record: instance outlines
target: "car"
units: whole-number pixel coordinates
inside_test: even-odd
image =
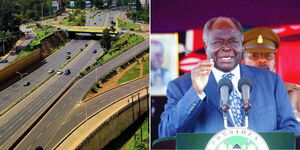
[[[68,75],[72,73],[71,72],[70,69],[66,69],[64,72],[64,75]]]
[[[61,75],[63,72],[61,69],[59,69],[56,74]]]
[[[93,24],[96,25],[96,22]]]
[[[54,72],[54,70],[50,68],[48,71],[49,75],[50,74]]]
[[[68,50],[66,53],[69,55],[72,53]]]
[[[95,49],[94,48],[93,53],[97,53],[97,50]]]
[[[70,55],[66,55],[65,57],[66,59],[70,59],[72,57]]]
[[[8,60],[7,59],[3,59],[2,61],[1,59],[1,63],[8,63]]]
[[[29,86],[30,84],[30,82],[28,81],[26,81],[22,84],[25,86]]]

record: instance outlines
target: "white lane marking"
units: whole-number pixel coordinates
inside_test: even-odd
[[[63,106],[63,110],[65,108],[66,104],[64,104]]]
[[[36,137],[36,139],[40,139],[38,138],[44,133],[42,132]]]
[[[4,123],[5,124],[9,121],[7,120],[5,120]]]
[[[48,123],[46,127],[48,128],[52,123],[52,121]]]
[[[32,106],[28,111],[29,112],[31,112],[33,108]]]
[[[64,124],[68,123],[70,120],[71,122],[71,118],[67,120],[67,121],[66,120]]]
[[[9,130],[13,128],[14,126],[15,125],[11,125],[9,128]]]
[[[24,117],[23,116],[19,118],[21,119],[18,120],[23,120]]]
[[[95,107],[95,105],[91,105],[93,106],[90,106],[87,108],[91,109]]]
[[[77,117],[79,116],[84,113],[82,112],[80,112],[80,113],[75,116]]]
[[[57,116],[58,116],[60,112],[56,112],[58,113],[55,115],[55,118],[57,118]]]
[[[31,145],[26,149],[29,150],[30,149],[32,145]]]

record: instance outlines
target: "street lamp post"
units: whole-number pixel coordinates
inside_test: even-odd
[[[24,72],[26,73],[21,73],[17,71],[15,72],[20,75],[21,79],[20,79],[22,82],[23,77],[29,73]]]
[[[133,115],[132,113],[133,121],[133,129],[135,127],[135,123],[134,110],[134,95],[130,98],[132,98],[132,104],[131,102],[132,111]],[[134,132],[134,140],[136,140],[136,136]]]
[[[137,93],[139,106],[139,112],[138,113],[140,119],[141,117],[141,111],[140,98],[140,93]],[[141,142],[143,138],[142,133],[142,126],[140,130],[141,138]]]

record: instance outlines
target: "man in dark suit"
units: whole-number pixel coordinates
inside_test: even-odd
[[[257,132],[276,131],[285,131],[300,134],[300,125],[295,119],[289,99],[284,85],[280,76],[266,70],[254,67],[247,66],[240,64],[241,60],[242,50],[243,32],[241,24],[233,18],[221,17],[211,19],[204,25],[203,38],[208,59],[200,62],[196,67],[192,69],[191,73],[182,76],[172,81],[168,85],[167,93],[168,101],[161,116],[161,121],[159,125],[159,137],[164,137],[173,136],[177,133],[210,132],[218,132],[224,129],[224,125],[222,111],[220,108],[220,96],[218,92],[217,85],[218,81],[224,77],[231,79],[234,87],[233,91],[230,95],[230,100],[232,104],[228,114],[228,125],[237,127],[244,126],[245,123],[243,118],[244,112],[241,108],[241,95],[237,89],[237,82],[242,77],[247,77],[252,80],[253,88],[251,94],[251,103],[252,107],[249,111],[249,128]]]

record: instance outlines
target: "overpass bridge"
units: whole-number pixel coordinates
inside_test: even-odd
[[[92,35],[90,36],[93,36],[102,35],[104,30],[105,29],[109,29],[109,27],[103,27],[87,26],[72,26],[67,29],[68,34],[69,32],[69,37],[72,38],[74,38],[75,37],[77,33],[88,33]],[[119,28],[115,28],[116,30],[114,32],[110,31],[110,34],[116,35],[119,30],[120,32],[120,29]]]

